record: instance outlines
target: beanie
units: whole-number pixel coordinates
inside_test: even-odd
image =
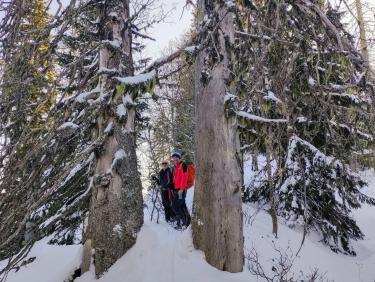
[[[176,157],[180,159],[181,159],[181,154],[177,152],[174,152],[171,157],[174,158],[172,157]]]

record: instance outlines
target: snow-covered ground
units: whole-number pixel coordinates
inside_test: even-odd
[[[283,220],[279,218],[278,233],[278,238],[276,239],[271,235],[272,227],[272,223],[271,216],[265,212],[255,210],[255,208],[248,205],[244,205],[244,215],[251,215],[248,219],[251,224],[245,224],[245,255],[253,248],[257,250],[268,273],[272,273],[271,268],[272,262],[271,260],[278,257],[275,248],[283,250],[290,255],[290,259],[294,259],[292,270],[297,278],[301,270],[306,274],[312,272],[314,268],[318,268],[320,273],[325,275],[325,278],[329,281],[344,282],[375,282],[375,208],[363,203],[362,209],[354,210],[353,215],[360,228],[365,235],[364,240],[360,240],[353,243],[354,248],[357,253],[355,257],[334,253],[319,240],[321,239],[317,234],[311,233],[307,236],[304,244],[299,254],[295,257],[301,243],[304,231],[296,229],[292,229],[283,224]],[[369,185],[362,190],[366,194],[375,198],[375,172],[371,170],[360,173],[363,178]],[[250,161],[245,164],[245,171],[249,171]],[[251,175],[245,175],[245,181],[250,181]],[[255,215],[255,218],[250,217]]]
[[[307,237],[304,245],[299,255],[295,257],[302,238],[302,230],[294,230],[289,228],[280,221],[279,228],[279,238],[275,239],[271,234],[271,218],[265,211],[256,211],[254,207],[244,204],[245,222],[245,254],[249,253],[251,249],[255,248],[259,254],[264,270],[268,273],[272,273],[272,259],[278,258],[275,248],[285,250],[294,261],[292,271],[297,278],[301,271],[306,274],[317,268],[329,281],[344,282],[375,282],[375,208],[365,205],[354,213],[360,227],[366,235],[365,239],[354,243],[357,254],[356,258],[334,253],[320,242],[316,235],[311,234]],[[184,231],[177,231],[163,221],[159,224],[151,222],[147,209],[145,215],[145,223],[140,232],[135,246],[114,265],[99,281],[106,282],[204,282],[212,281],[223,282],[234,281],[238,282],[265,281],[251,274],[245,265],[244,272],[236,274],[218,271],[205,261],[203,253],[194,249],[192,241],[190,228]],[[17,272],[11,272],[8,277],[8,282],[62,282],[68,279],[79,266],[81,251],[81,246],[50,246],[46,244],[47,240],[42,240],[34,246],[29,256],[37,256],[36,260],[31,264],[23,267]],[[369,171],[362,173],[370,184],[365,190],[366,194],[375,196],[375,173]],[[91,282],[96,281],[92,271],[75,280],[79,282]],[[188,202],[192,203],[193,190],[189,189]],[[0,269],[6,264],[4,260],[0,265]]]
[[[13,282],[63,282],[74,273],[74,270],[78,268],[80,264],[82,247],[79,245],[66,246],[48,245],[47,243],[50,238],[45,238],[34,245],[28,256],[29,258],[36,257],[35,261],[32,263],[22,267],[18,272],[12,271],[10,272],[6,281]],[[0,261],[0,272],[6,265],[8,261]]]
[[[138,236],[136,245],[111,268],[99,281],[104,282],[184,282],[204,282],[208,281],[227,282],[232,281],[249,282],[249,275],[244,273],[234,274],[219,271],[206,262],[203,253],[194,249],[192,241],[191,230],[190,228],[184,231],[177,231],[167,223],[163,222],[159,224],[150,221],[150,215],[149,210],[145,209],[145,223]],[[79,282],[91,282],[96,281],[93,272],[84,275],[75,281]],[[187,196],[188,209],[191,210],[194,190],[189,188]]]

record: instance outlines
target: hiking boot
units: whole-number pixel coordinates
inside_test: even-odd
[[[184,230],[182,229],[184,228],[180,225],[176,225],[175,227],[174,225],[174,229],[180,231]]]
[[[182,227],[181,222],[178,218],[176,222],[174,222],[174,226],[173,227],[177,230],[181,230]]]
[[[191,223],[191,218],[189,214],[188,214],[186,219],[186,223],[185,226],[188,227]]]

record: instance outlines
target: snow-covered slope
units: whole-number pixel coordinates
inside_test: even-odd
[[[293,261],[293,271],[297,278],[301,270],[306,274],[312,272],[314,268],[318,268],[320,273],[325,275],[325,278],[329,281],[344,282],[375,282],[375,208],[363,203],[362,208],[354,211],[353,215],[362,231],[365,235],[365,239],[352,243],[358,255],[354,257],[341,254],[334,253],[319,240],[321,239],[317,234],[311,233],[307,236],[304,244],[299,254],[295,257],[301,243],[303,235],[303,231],[298,229],[290,229],[279,217],[278,236],[277,240],[271,235],[272,227],[271,215],[263,211],[258,211],[253,207],[248,205],[244,205],[244,214],[252,224],[245,224],[245,253],[255,248],[259,254],[262,262],[269,274],[271,274],[272,259],[279,257],[275,250],[275,247],[286,252]],[[367,195],[375,197],[375,173],[373,170],[360,173],[369,184],[363,191]],[[251,217],[255,215],[255,219]]]
[[[244,205],[245,221],[245,254],[249,253],[251,249],[255,248],[259,254],[264,270],[268,273],[272,273],[272,260],[278,257],[275,248],[286,251],[294,261],[292,271],[295,277],[299,276],[301,270],[306,274],[311,272],[314,268],[318,268],[320,273],[325,273],[325,277],[330,281],[343,282],[375,282],[375,208],[364,205],[362,209],[355,211],[355,216],[361,229],[366,235],[365,240],[355,242],[357,257],[352,257],[334,253],[320,242],[316,235],[311,234],[307,237],[304,245],[298,257],[294,257],[302,239],[302,230],[294,230],[289,228],[280,221],[279,228],[279,238],[275,239],[271,234],[271,218],[265,211],[257,211],[253,206]],[[238,282],[265,281],[250,274],[246,266],[243,273],[233,274],[216,270],[205,261],[203,253],[193,248],[190,228],[180,233],[164,222],[157,224],[149,220],[150,216],[146,209],[145,216],[145,224],[140,231],[136,245],[113,266],[99,281],[106,282],[202,282],[214,281],[221,282],[234,281]],[[37,256],[35,262],[22,268],[17,272],[11,272],[7,281],[12,282],[61,282],[70,277],[79,264],[81,253],[81,246],[50,246],[46,244],[47,240],[42,240],[35,245],[29,256]],[[375,196],[375,172],[364,172],[364,176],[370,183],[369,187],[365,189],[366,194]],[[80,282],[91,282],[96,281],[92,272],[74,280]],[[194,190],[190,189],[188,195],[188,201],[191,205]],[[5,265],[4,261],[0,263],[0,268]]]
[[[28,256],[29,258],[36,257],[35,261],[32,263],[22,267],[18,272],[11,271],[8,276],[6,281],[13,282],[63,282],[75,272],[73,271],[79,267],[81,258],[81,245],[65,246],[48,245],[47,243],[49,239],[45,238],[34,245]],[[8,261],[0,261],[0,271],[6,266],[7,262]]]
[[[324,275],[329,281],[344,282],[375,282],[375,208],[364,206],[362,209],[355,212],[355,217],[358,221],[359,226],[366,236],[364,240],[358,241],[354,243],[357,256],[353,257],[332,252],[328,247],[319,242],[320,238],[315,234],[311,234],[307,237],[299,255],[295,259],[295,256],[300,246],[302,239],[302,230],[297,230],[291,229],[279,222],[279,238],[275,239],[271,234],[272,228],[272,223],[270,215],[263,212],[258,213],[252,225],[246,225],[245,236],[245,244],[248,251],[254,247],[261,257],[262,262],[269,274],[271,274],[272,259],[278,257],[274,247],[275,246],[289,254],[294,261],[292,270],[297,278],[300,270],[306,274],[311,273],[314,268],[318,268],[320,273]],[[249,213],[255,213],[254,209],[248,208]]]

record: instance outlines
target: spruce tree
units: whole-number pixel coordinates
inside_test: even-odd
[[[237,113],[240,120],[244,153],[254,151],[271,156],[259,170],[254,168],[255,177],[245,191],[245,200],[269,203],[275,200],[277,213],[285,219],[290,226],[300,225],[307,231],[313,229],[321,234],[323,241],[335,251],[341,251],[348,254],[356,254],[350,245],[350,240],[362,239],[363,235],[351,215],[352,209],[358,208],[365,202],[374,205],[375,201],[359,191],[365,184],[353,170],[356,154],[373,143],[373,94],[370,82],[366,81],[364,60],[354,46],[351,35],[346,32],[341,22],[341,13],[322,1],[285,1],[278,3],[265,1],[253,7],[242,6],[248,16],[239,18],[238,23],[242,30],[237,33],[242,42],[237,50],[238,58],[248,58],[248,64],[236,63],[241,110]],[[273,166],[270,178],[266,171],[268,166]]]
[[[160,20],[163,14],[148,20],[153,0],[146,5],[136,6],[130,21],[128,2],[120,1],[72,1],[47,23],[47,27],[55,32],[51,43],[45,51],[44,62],[56,62],[57,75],[56,100],[46,113],[47,130],[36,133],[32,150],[27,150],[22,159],[17,159],[16,166],[7,166],[1,172],[0,190],[8,191],[0,199],[0,242],[0,257],[5,258],[14,255],[25,256],[34,242],[51,234],[50,244],[78,244],[91,241],[91,247],[96,249],[96,274],[102,273],[134,243],[143,219],[141,186],[135,153],[135,139],[137,135],[135,123],[144,107],[140,98],[144,93],[152,91],[155,71],[150,72],[146,79],[135,78],[132,51],[139,49],[139,44],[132,40],[135,34],[140,38],[144,28]],[[3,24],[8,32],[2,43],[7,43],[16,34],[20,22],[7,19]],[[10,1],[6,16],[19,18],[22,8],[19,1]],[[97,208],[97,195],[102,192],[118,202],[118,210],[110,202]],[[107,225],[98,226],[95,220],[108,215],[105,210],[113,208],[114,213]],[[38,37],[37,43],[43,45],[50,39],[48,33],[42,39]],[[121,247],[111,245],[112,240],[118,240]],[[4,56],[11,54],[10,48],[4,50]],[[48,81],[48,87],[53,86],[55,82]],[[91,260],[91,249],[86,259]],[[8,107],[3,116],[10,114]],[[105,189],[114,186],[120,189]],[[88,226],[83,224],[88,217]],[[90,203],[92,212],[89,217]],[[12,95],[18,92],[11,90]]]
[[[0,153],[0,182],[3,192],[0,201],[1,218],[0,231],[1,245],[0,258],[18,249],[28,241],[27,233],[24,227],[20,229],[16,222],[21,222],[24,226],[27,221],[23,217],[27,210],[27,202],[33,200],[35,186],[30,184],[36,179],[40,166],[27,157],[44,134],[51,128],[51,124],[47,121],[48,114],[56,100],[55,81],[55,64],[49,55],[50,45],[50,18],[47,13],[44,0],[33,0],[23,4],[18,1],[10,1],[4,8],[7,13],[1,23],[2,29],[2,74],[0,113]],[[20,234],[25,234],[25,238],[18,236]]]

